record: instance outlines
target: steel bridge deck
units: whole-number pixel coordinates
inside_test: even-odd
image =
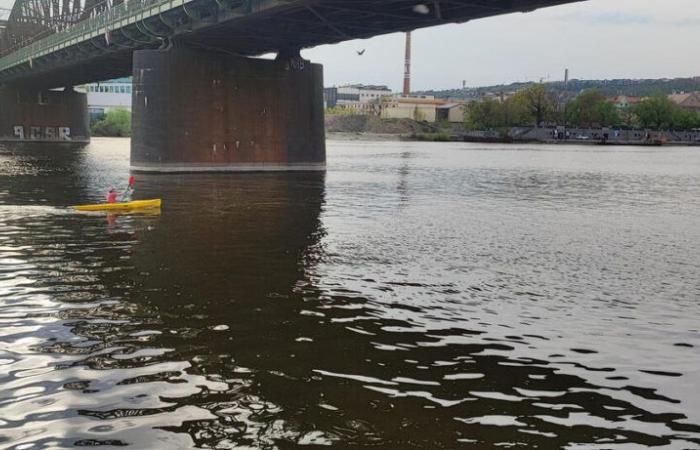
[[[400,31],[405,31],[447,23],[463,22],[479,18],[516,12],[525,12],[540,8],[583,0],[252,0],[124,0],[119,4],[105,6],[99,13],[67,26],[40,27],[47,36],[39,39],[35,36],[18,44],[0,50],[0,83],[25,82],[53,87],[97,81],[131,74],[131,53],[137,49],[183,45],[227,52],[239,55],[258,55],[263,53],[297,49]],[[11,15],[8,25],[2,33],[7,33],[13,20]],[[22,2],[37,0],[16,0]]]

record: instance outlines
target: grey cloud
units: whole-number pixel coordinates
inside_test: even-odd
[[[643,15],[618,11],[619,12],[579,12],[562,15],[558,19],[579,23],[583,23],[591,25],[647,25],[655,22],[655,18],[650,15]]]

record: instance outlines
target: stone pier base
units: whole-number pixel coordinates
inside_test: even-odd
[[[2,86],[0,90],[0,141],[7,142],[66,142],[85,143],[90,141],[88,108],[86,94],[77,92],[70,88],[63,90],[42,90],[29,87]]]
[[[131,166],[135,171],[166,172],[289,170],[317,170],[325,168],[325,142],[322,67],[297,58],[285,61],[254,59],[183,48],[175,48],[167,50],[141,50],[134,53],[133,75]]]

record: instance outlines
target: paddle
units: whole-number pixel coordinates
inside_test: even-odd
[[[133,191],[133,187],[135,184],[135,178],[132,174],[132,176],[130,176],[128,181],[128,185],[124,192],[122,196],[122,201],[130,201],[131,194]]]

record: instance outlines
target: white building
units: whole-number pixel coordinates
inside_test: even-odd
[[[461,123],[465,121],[465,116],[467,109],[467,105],[463,103],[459,102],[453,103],[447,103],[443,105],[437,105],[436,117],[437,121],[444,121],[452,123]]]
[[[381,106],[381,117],[385,119],[411,119],[419,121],[435,122],[437,119],[437,108],[444,105],[446,102],[442,100],[437,100],[432,97],[427,96],[421,97],[402,97],[394,97],[383,99]]]
[[[131,110],[132,86],[132,82],[131,78],[122,78],[118,79],[89,84],[82,87],[87,94],[88,106],[89,113],[91,118],[99,117],[111,110],[117,108],[122,108]]]
[[[345,108],[350,108],[355,109],[359,112],[372,112],[376,107],[382,98],[392,94],[391,90],[386,86],[378,86],[370,85],[355,84],[351,85],[339,86],[337,89],[337,106]]]

